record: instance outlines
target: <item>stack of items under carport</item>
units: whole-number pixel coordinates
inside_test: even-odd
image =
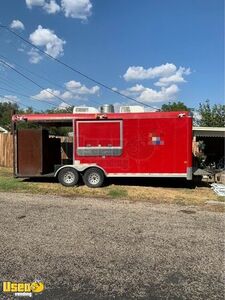
[[[212,184],[211,185],[211,186],[214,192],[219,196],[225,196],[225,186],[224,184],[220,184],[214,183]]]

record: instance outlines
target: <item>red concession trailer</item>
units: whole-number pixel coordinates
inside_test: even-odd
[[[98,187],[103,184],[105,177],[183,177],[188,180],[192,180],[192,118],[189,112],[180,111],[176,112],[152,112],[130,113],[88,113],[66,114],[37,114],[13,115],[14,131],[14,176],[19,177],[53,176],[58,178],[59,182],[66,186],[72,186],[77,185],[80,176],[88,187]],[[60,143],[56,140],[52,141],[45,129],[39,129],[39,135],[35,129],[18,129],[19,122],[30,122],[39,124],[44,128],[51,126],[71,126],[73,130],[73,155],[71,164],[62,164],[59,155]],[[37,162],[38,166],[34,167]]]

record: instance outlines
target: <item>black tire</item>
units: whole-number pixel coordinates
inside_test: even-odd
[[[104,174],[102,170],[98,168],[93,167],[86,170],[83,176],[83,180],[85,184],[86,185],[91,188],[97,188],[102,186],[104,182],[105,178]]]
[[[79,174],[75,169],[68,167],[66,167],[59,171],[58,177],[58,181],[64,186],[69,187],[75,186],[78,182],[79,178]]]

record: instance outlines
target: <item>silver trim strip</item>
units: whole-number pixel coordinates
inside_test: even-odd
[[[117,146],[115,147],[111,146],[97,147],[98,146],[94,147],[86,146],[88,147],[79,147],[79,149],[83,150],[87,149],[88,150],[93,150],[91,149],[96,150],[102,149],[101,150],[116,149],[121,149],[123,148],[119,146],[118,148]]]
[[[85,164],[69,165],[65,165],[61,167],[55,172],[54,176],[56,177],[59,171],[64,168],[66,167],[70,167],[75,169],[79,172],[81,172],[90,167],[96,167],[102,170],[104,173],[106,177],[158,177],[177,178],[187,178],[187,173],[109,173],[107,174],[105,170],[103,168],[96,164],[92,163],[93,164]]]
[[[78,148],[76,152],[77,154],[77,155],[86,157],[87,156],[120,156],[122,153],[122,148],[106,147],[97,147],[99,148],[93,147],[94,148],[89,147],[85,148],[85,147],[83,148]]]
[[[107,177],[178,177],[176,178],[181,177],[187,178],[187,174],[185,173],[109,173],[108,172]]]

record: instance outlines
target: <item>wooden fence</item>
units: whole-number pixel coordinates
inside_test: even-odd
[[[11,134],[9,133],[0,133],[0,166],[3,167],[12,167],[13,165],[13,139]]]

